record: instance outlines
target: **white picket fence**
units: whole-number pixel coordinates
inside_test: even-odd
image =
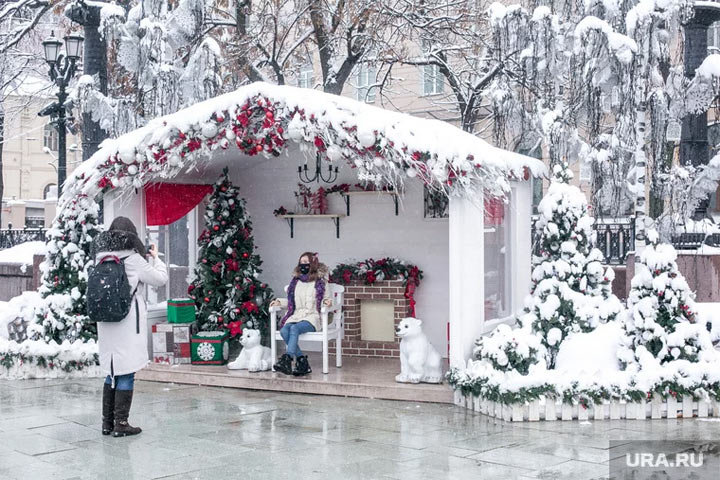
[[[578,421],[616,419],[640,420],[651,419],[664,419],[720,417],[720,403],[714,400],[706,401],[694,401],[692,397],[684,398],[679,401],[673,398],[664,399],[654,396],[650,402],[630,403],[622,401],[608,401],[598,405],[591,405],[586,408],[579,405],[570,405],[562,403],[561,399],[548,398],[520,404],[504,404],[470,396],[465,396],[456,390],[454,399],[456,404],[478,413],[511,422],[535,421],[578,420]]]

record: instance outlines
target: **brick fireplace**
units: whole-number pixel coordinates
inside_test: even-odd
[[[399,357],[399,339],[394,335],[395,327],[403,317],[408,316],[409,301],[404,295],[405,289],[403,280],[378,281],[372,285],[367,285],[360,283],[353,283],[346,285],[343,308],[345,321],[345,333],[342,345],[343,349],[343,356],[388,358]],[[372,312],[374,316],[371,323],[367,318],[363,322],[362,313]],[[382,340],[369,339],[376,335],[385,336]],[[335,347],[331,343],[330,352],[335,354]],[[370,332],[370,324],[375,328]],[[363,301],[367,302],[364,306]]]

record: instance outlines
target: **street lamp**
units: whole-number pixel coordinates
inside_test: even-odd
[[[42,116],[50,116],[58,132],[58,198],[60,197],[66,177],[66,130],[67,124],[66,111],[67,107],[65,103],[67,99],[66,89],[76,70],[76,62],[80,59],[83,40],[83,36],[72,34],[65,37],[65,56],[60,52],[62,42],[51,33],[50,37],[42,42],[45,58],[50,68],[49,73],[51,79],[58,88],[58,101],[44,107],[37,115]]]

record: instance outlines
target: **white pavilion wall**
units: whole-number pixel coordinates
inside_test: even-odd
[[[406,182],[405,196],[401,198],[399,215],[395,217],[393,199],[387,195],[364,195],[351,197],[351,216],[340,219],[340,238],[336,239],[334,223],[329,219],[295,219],[294,239],[290,239],[290,227],[284,219],[276,218],[272,211],[282,205],[292,212],[295,207],[294,191],[298,189],[297,165],[300,161],[297,153],[291,158],[284,156],[264,161],[251,161],[248,167],[247,157],[229,162],[232,180],[240,187],[253,222],[254,238],[263,262],[263,277],[278,295],[290,279],[290,272],[302,251],[317,251],[322,261],[332,268],[340,262],[370,258],[396,257],[417,265],[424,271],[424,277],[416,294],[416,315],[424,321],[425,330],[431,341],[443,356],[447,356],[448,288],[448,219],[424,219],[423,214],[423,188],[419,181]],[[345,203],[340,195],[332,193],[329,197],[329,213],[345,213]],[[356,170],[344,165],[336,183],[357,184]],[[213,171],[224,167],[218,162],[213,165]],[[321,184],[311,183],[310,188],[314,190]]]

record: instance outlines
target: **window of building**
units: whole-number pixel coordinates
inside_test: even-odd
[[[50,124],[46,124],[44,128],[44,140],[43,145],[52,151],[57,152],[59,148],[58,145],[58,134],[57,130],[54,125]]]
[[[720,22],[712,24],[708,29],[707,46],[708,44],[708,54],[713,54],[720,53]]]
[[[57,196],[57,188],[56,184],[52,183],[51,183],[47,185],[46,185],[43,190],[43,199],[54,198],[58,197]]]
[[[314,82],[313,68],[311,64],[306,64],[300,68],[298,75],[298,87],[303,88],[313,88]]]
[[[376,90],[375,86],[377,74],[377,70],[375,66],[367,64],[360,64],[357,70],[356,87],[356,99],[359,101],[363,101],[367,103],[373,103],[376,95]]]
[[[444,78],[437,65],[425,65],[423,68],[423,74],[422,83],[423,95],[432,95],[441,94],[444,89]]]

